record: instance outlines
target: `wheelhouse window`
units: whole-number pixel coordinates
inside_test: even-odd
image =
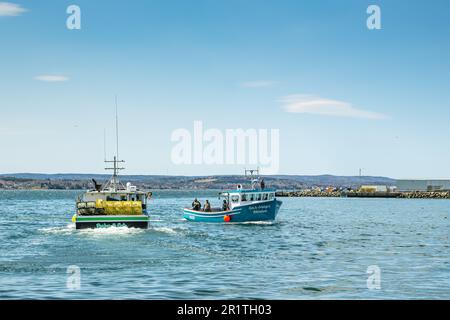
[[[234,195],[231,197],[231,201],[234,203],[237,203],[239,200],[239,196],[238,195]]]
[[[246,201],[247,201],[247,194],[243,193],[241,196],[241,198],[243,202]]]
[[[259,193],[255,195],[255,200],[257,201],[261,201],[261,194]]]
[[[272,200],[274,197],[274,193],[270,193],[269,195],[269,199]]]
[[[254,194],[250,194],[250,201],[254,201]]]
[[[269,194],[265,193],[263,195],[263,200],[268,200],[268,195]]]

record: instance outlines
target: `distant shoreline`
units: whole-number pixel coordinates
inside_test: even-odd
[[[241,175],[229,175],[195,176],[191,177],[185,176],[163,176],[143,175],[137,176],[133,175],[127,176],[128,175],[120,176],[120,180],[125,183],[130,182],[141,189],[146,189],[193,190],[198,189],[202,190],[209,189],[235,189],[238,184],[247,185],[250,183],[249,178]],[[395,185],[396,180],[387,177],[357,176],[344,176],[322,175],[313,176],[299,175],[273,175],[269,176],[261,176],[265,179],[266,186],[280,190],[298,190],[316,188],[326,188],[331,187],[339,189],[356,189],[363,185],[382,185],[391,186]],[[67,190],[88,189],[93,188],[92,178],[99,183],[103,183],[109,179],[110,175],[66,174],[40,174],[20,173],[18,174],[0,174],[0,189],[34,189]]]

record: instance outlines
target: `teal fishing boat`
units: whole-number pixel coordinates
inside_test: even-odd
[[[219,197],[222,201],[222,206],[217,208],[212,207],[205,205],[203,209],[198,207],[198,202],[194,201],[192,208],[183,208],[183,216],[187,221],[221,223],[238,223],[264,221],[271,221],[275,220],[281,206],[282,202],[276,199],[275,193],[276,189],[265,189],[264,180],[259,179],[252,179],[252,187],[249,189],[244,189],[241,185],[237,185],[236,190],[227,191],[219,193]],[[252,176],[255,170],[246,170],[247,177],[247,171],[251,171]]]

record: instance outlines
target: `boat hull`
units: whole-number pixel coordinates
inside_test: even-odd
[[[76,229],[89,229],[115,227],[125,227],[147,229],[149,224],[149,215],[132,215],[110,216],[105,215],[101,216],[83,216],[77,215],[74,217]]]
[[[196,222],[226,223],[237,223],[263,221],[274,221],[282,203],[281,201],[274,199],[275,200],[258,203],[254,203],[233,208],[233,210],[209,213],[193,210],[187,208],[183,209],[184,214],[183,216],[185,220]],[[230,217],[228,222],[226,216]]]

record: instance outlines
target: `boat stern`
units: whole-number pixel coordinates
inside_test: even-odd
[[[112,216],[108,215],[98,216],[86,216],[74,215],[71,220],[75,223],[76,229],[80,229],[117,227],[127,227],[134,228],[147,229],[149,224],[149,215],[130,215]]]

